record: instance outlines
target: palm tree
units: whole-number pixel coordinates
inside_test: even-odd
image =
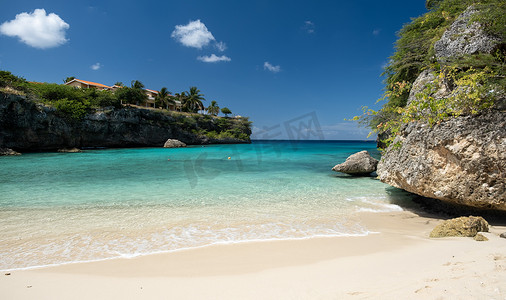
[[[137,89],[144,89],[145,87],[143,83],[137,80],[132,80],[131,85],[132,88]]]
[[[183,108],[187,111],[192,112],[198,112],[198,110],[203,110],[204,108],[202,101],[205,100],[204,95],[200,93],[200,91],[197,87],[193,86],[194,87],[190,87],[190,89],[186,98],[183,104]]]
[[[209,114],[216,116],[219,114],[220,108],[217,104],[217,102],[213,100],[210,105],[206,109]]]
[[[175,104],[175,102],[166,87],[162,87],[158,94],[157,93],[156,100],[158,101],[165,105],[167,110],[170,109],[168,108],[169,104]],[[156,101],[155,102],[156,104]]]

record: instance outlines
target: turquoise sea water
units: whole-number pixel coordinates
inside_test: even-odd
[[[379,158],[373,142],[323,142],[256,141],[248,145],[224,145],[198,146],[175,149],[153,148],[91,150],[80,153],[45,153],[27,154],[16,157],[0,157],[0,270],[132,256],[217,244],[261,240],[308,238],[318,236],[366,235],[371,232],[360,223],[358,214],[363,211],[389,211],[402,210],[395,204],[410,201],[409,194],[390,187],[371,177],[356,178],[330,171],[334,165],[343,161],[351,154],[364,149]]]

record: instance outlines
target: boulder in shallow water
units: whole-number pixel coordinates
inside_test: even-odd
[[[21,153],[15,151],[9,148],[0,148],[0,156],[12,156],[21,155]]]
[[[332,168],[333,171],[344,173],[352,175],[367,175],[375,171],[379,161],[371,157],[368,151],[364,150],[354,154],[348,157],[345,162],[337,165]]]
[[[167,148],[174,148],[185,147],[188,146],[184,143],[178,140],[174,139],[169,139],[165,142],[164,147]]]
[[[430,234],[430,238],[445,237],[472,237],[476,236],[478,232],[488,232],[488,223],[485,219],[481,217],[470,216],[468,217],[461,217],[443,221],[443,222],[435,227]]]

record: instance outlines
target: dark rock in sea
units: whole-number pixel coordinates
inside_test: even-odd
[[[506,232],[502,233],[500,235],[501,238],[506,238]]]
[[[365,150],[354,154],[348,157],[345,162],[337,165],[332,168],[333,171],[344,173],[352,175],[361,176],[367,175],[375,171],[378,163],[378,160],[375,159]]]
[[[474,6],[470,6],[462,13],[450,27],[434,45],[435,55],[439,62],[444,62],[448,59],[452,59],[466,54],[489,53],[493,53],[500,44],[501,40],[488,34],[483,30],[483,26],[477,22],[471,22],[472,17],[478,12]]]
[[[487,227],[489,226],[487,221],[481,217],[470,216],[468,217],[462,217],[446,220],[441,223],[434,228],[430,234],[430,238],[447,237],[472,237],[476,236],[478,232],[488,232],[489,228]]]
[[[66,148],[58,149],[57,151],[61,153],[76,153],[83,152],[79,149],[74,147],[75,148]]]
[[[488,241],[489,239],[487,237],[480,233],[478,233],[474,236],[474,240],[479,241]]]
[[[0,156],[14,156],[21,155],[21,153],[15,151],[9,148],[0,148]]]
[[[178,140],[174,139],[168,139],[165,143],[163,147],[168,148],[176,148],[185,147],[188,146],[184,143]]]

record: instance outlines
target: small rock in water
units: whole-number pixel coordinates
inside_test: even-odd
[[[478,233],[474,238],[474,240],[479,241],[488,241],[488,238],[482,234],[480,233]]]
[[[188,146],[184,143],[178,140],[174,139],[169,139],[165,142],[164,147],[167,148],[174,148],[185,147]]]
[[[500,235],[501,238],[506,238],[506,232],[502,233]]]
[[[75,148],[66,148],[58,149],[58,152],[63,153],[78,153],[83,152],[79,149],[74,147]]]
[[[11,275],[11,273],[5,273],[6,277],[7,276]]]

